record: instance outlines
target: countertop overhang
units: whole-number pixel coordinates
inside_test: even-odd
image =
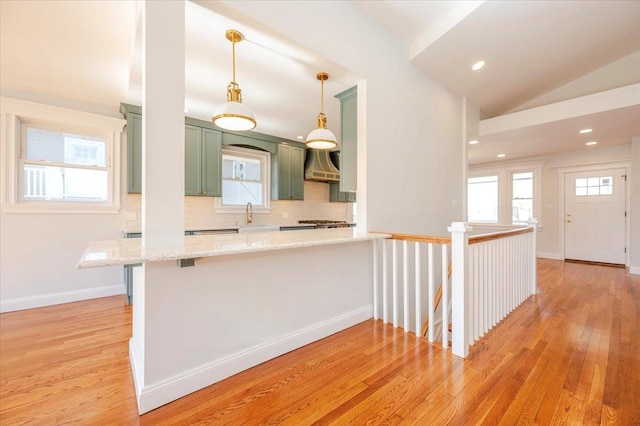
[[[304,230],[292,232],[269,232],[211,235],[184,236],[182,245],[178,247],[156,248],[142,247],[142,239],[137,238],[97,241],[91,241],[77,265],[77,269],[83,269],[123,265],[130,265],[148,262],[199,258],[256,252],[308,247],[323,245],[338,244],[388,238],[390,234],[370,233],[354,228],[337,228],[333,229]]]

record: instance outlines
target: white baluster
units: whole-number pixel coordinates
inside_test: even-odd
[[[397,276],[398,272],[397,259],[397,240],[393,240],[392,243],[392,278],[392,288],[393,318],[393,326],[398,328],[398,283]]]
[[[428,243],[428,322],[428,339],[431,343],[435,340],[434,327],[434,275],[433,252],[433,243]]]
[[[442,245],[442,260],[441,271],[442,293],[441,305],[442,319],[442,344],[443,348],[447,348],[449,340],[448,333],[448,304],[449,300],[448,291],[448,276],[447,272],[448,268],[447,249],[447,245]]]
[[[409,331],[409,306],[408,283],[408,243],[405,239],[403,242],[403,310],[404,318],[403,327],[406,333]]]
[[[414,243],[415,281],[415,334],[420,337],[421,333],[421,323],[422,319],[421,310],[421,273],[420,250],[420,243],[416,242]]]
[[[378,263],[378,254],[379,240],[374,240],[373,247],[373,301],[374,319],[379,319],[379,309],[378,305],[379,289]]]
[[[387,255],[387,250],[388,240],[382,240],[382,269],[383,291],[382,295],[383,313],[383,322],[388,324],[388,275],[387,266],[388,262]]]

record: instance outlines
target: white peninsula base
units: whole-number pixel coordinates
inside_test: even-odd
[[[349,327],[372,317],[372,238],[345,243],[307,246],[269,251],[263,251],[199,258],[193,267],[178,268],[175,260],[149,262],[134,270],[133,335],[130,344],[130,355],[140,413],[144,413],[258,364]]]

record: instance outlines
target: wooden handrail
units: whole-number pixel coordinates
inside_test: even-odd
[[[449,237],[408,234],[384,232],[372,232],[390,235],[389,239],[425,243],[431,243],[445,245],[451,245],[451,238]],[[525,227],[527,228],[522,228],[476,235],[469,237],[469,244],[474,244],[513,236],[533,232],[533,227]]]
[[[497,232],[485,234],[477,235],[469,237],[469,244],[474,244],[494,240],[514,236],[527,233],[533,232],[533,227],[524,228],[506,231]]]
[[[451,237],[433,236],[421,235],[409,234],[391,233],[385,232],[384,234],[390,235],[389,239],[394,239],[396,240],[418,242],[423,243],[430,243],[446,245],[451,245]]]

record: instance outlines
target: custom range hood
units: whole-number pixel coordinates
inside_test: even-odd
[[[306,149],[305,171],[304,178],[306,180],[322,182],[340,182],[340,172],[333,163],[330,158],[330,150]]]

